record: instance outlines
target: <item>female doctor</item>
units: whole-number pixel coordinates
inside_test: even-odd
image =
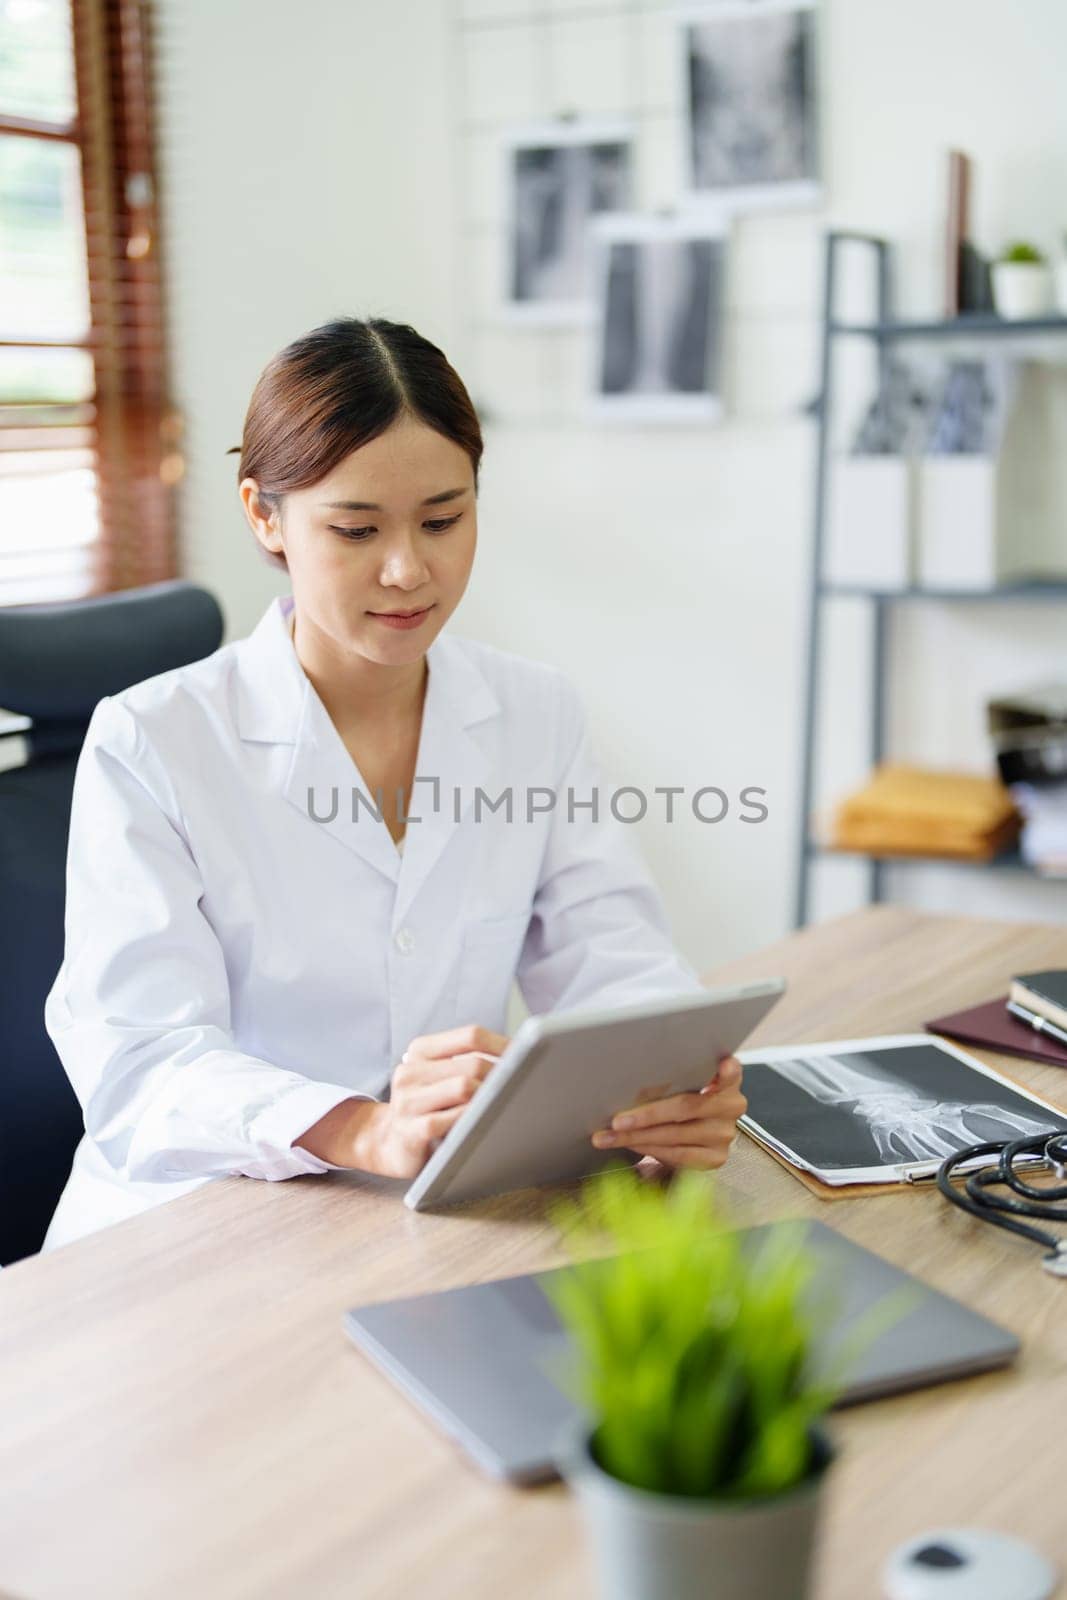
[[[514,978],[531,1012],[610,1005],[702,988],[695,972],[673,948],[661,901],[641,857],[607,807],[577,691],[557,669],[444,631],[468,584],[475,552],[480,426],[465,387],[440,350],[405,325],[345,318],[313,330],[271,360],[251,396],[239,461],[240,500],[265,557],[286,572],[293,593],[272,602],[249,637],[99,701],[91,718],[75,779],[69,848],[65,956],[45,1004],[45,1023],[84,1110],[86,1128],[44,1246],[49,1249],[230,1173],[271,1180],[346,1168],[410,1179],[459,1116],[505,1046],[506,1002]],[[724,1160],[745,1106],[736,1059],[710,1062],[707,1089],[643,1105],[591,1138],[678,1166],[718,1167]]]

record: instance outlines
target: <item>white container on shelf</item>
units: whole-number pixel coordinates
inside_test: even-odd
[[[919,458],[916,494],[916,548],[919,585],[924,589],[980,592],[1029,577],[1067,577],[1067,468],[1060,442],[1067,431],[1067,372],[1057,367],[1022,362],[1007,401],[999,449],[992,455],[933,455]]]
[[[1058,259],[1054,267],[1055,306],[1058,313],[1067,317],[1067,253]]]
[[[924,589],[981,591],[995,588],[1013,575],[1002,535],[1004,509],[998,457],[962,456],[926,457],[921,463],[919,499],[919,583]]]
[[[828,485],[828,511],[823,567],[823,581],[834,586],[895,593],[910,586],[913,576],[913,556],[915,464],[911,458],[897,455],[837,456],[831,460]]]
[[[1052,305],[1052,281],[1047,263],[1029,262],[997,261],[992,264],[992,284],[994,304],[998,315],[1008,320],[1023,320],[1047,315]]]

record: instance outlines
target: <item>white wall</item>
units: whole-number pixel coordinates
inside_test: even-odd
[[[161,177],[175,401],[185,410],[188,471],[183,490],[181,531],[185,572],[215,589],[226,611],[231,638],[249,632],[272,594],[285,592],[284,578],[257,558],[236,497],[236,457],[224,453],[239,440],[251,389],[266,360],[292,338],[334,315],[379,314],[413,323],[430,338],[449,343],[456,324],[454,170],[449,139],[452,110],[447,59],[451,37],[445,7],[419,0],[341,5],[321,0],[157,0]]]
[[[745,219],[735,226],[729,280],[728,421],[718,427],[600,429],[581,420],[582,335],[508,328],[495,317],[503,210],[495,175],[499,132],[514,117],[607,111],[638,118],[640,205],[671,203],[679,126],[673,32],[666,8],[584,0],[466,0],[463,11],[433,0],[284,4],[277,0],[161,0],[165,199],[176,397],[187,413],[190,469],[183,500],[186,569],[220,594],[234,637],[249,630],[281,583],[257,561],[237,512],[232,456],[252,383],[267,356],[298,333],[335,313],[382,314],[411,322],[444,346],[489,414],[478,567],[455,628],[566,667],[582,685],[609,773],[618,783],[767,788],[771,815],[764,825],[664,823],[658,810],[634,830],[662,886],[681,947],[701,967],[772,939],[789,925],[794,857],[811,486],[811,426],[799,409],[815,390],[820,236],[828,221],[875,230],[898,242],[900,308],[919,314],[938,310],[944,148],[958,144],[977,159],[976,242],[990,249],[1018,233],[1051,247],[1067,221],[1066,7],[1052,0],[1006,8],[997,0],[823,0],[826,209]],[[988,762],[980,714],[984,693],[1063,671],[1064,612],[968,609],[900,613],[890,723],[894,754],[981,768]],[[1063,889],[984,873],[926,869],[894,878],[894,892],[928,903],[1009,915],[1063,916]],[[863,769],[862,617],[841,614],[831,660],[833,720],[822,741],[833,788]],[[819,900],[825,910],[851,903],[851,864],[834,864]]]

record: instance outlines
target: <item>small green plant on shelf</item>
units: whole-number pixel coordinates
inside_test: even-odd
[[[806,1246],[804,1223],[778,1223],[753,1247],[722,1217],[705,1175],[683,1170],[665,1187],[620,1168],[589,1180],[579,1200],[559,1202],[552,1212],[573,1262],[547,1286],[577,1356],[568,1387],[590,1418],[591,1445],[599,1467],[624,1483],[659,1494],[748,1501],[778,1495],[803,1481],[813,1469],[817,1426],[837,1396],[840,1382],[811,1372],[812,1342],[832,1310],[827,1295],[811,1296],[814,1260]],[[582,1259],[606,1244],[618,1252],[607,1259]]]
[[[1015,241],[1005,249],[999,259],[1004,262],[1022,264],[1042,265],[1045,261],[1045,257],[1037,247],[1027,241]]]

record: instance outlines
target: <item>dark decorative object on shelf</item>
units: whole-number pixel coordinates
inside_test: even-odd
[[[970,241],[970,210],[973,164],[970,157],[957,149],[948,152],[948,196],[945,245],[945,316],[951,318],[962,314],[993,311],[993,300],[989,263]]]
[[[987,721],[1002,781],[1008,785],[1018,782],[1057,784],[1067,783],[1067,683],[1040,685],[1031,690],[998,697],[987,703]]]
[[[990,262],[973,244],[965,240],[960,247],[959,274],[959,309],[962,314],[982,313],[991,314],[994,308]]]

